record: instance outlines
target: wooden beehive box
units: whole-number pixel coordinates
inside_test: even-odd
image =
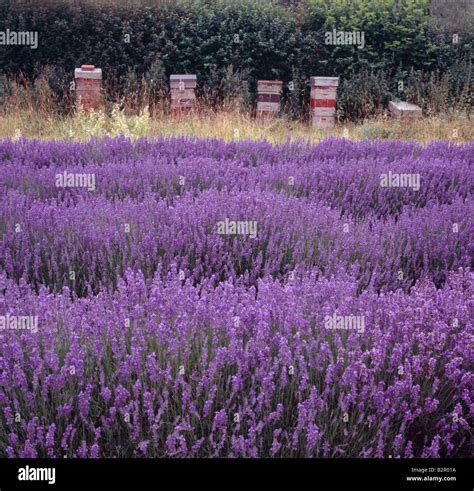
[[[264,118],[271,118],[278,114],[280,110],[280,101],[282,90],[283,82],[278,80],[258,80],[257,85],[257,118],[261,119]]]
[[[312,127],[325,129],[334,127],[335,123],[335,114],[337,90],[339,79],[338,77],[311,77],[311,97],[310,102],[312,121]]]
[[[170,76],[170,84],[171,106],[172,112],[188,112],[194,110],[196,107],[196,96],[195,91],[197,84],[197,78],[195,74],[174,74]]]
[[[96,110],[101,108],[102,104],[101,98],[102,78],[102,70],[92,65],[82,65],[81,68],[75,68],[75,85],[76,101],[86,110],[94,109]]]
[[[394,118],[401,119],[405,119],[418,118],[422,116],[422,109],[418,106],[414,104],[402,101],[399,102],[391,101],[390,100],[389,107],[390,112]]]

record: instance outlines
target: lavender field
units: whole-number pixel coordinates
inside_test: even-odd
[[[474,143],[459,145],[438,141],[425,146],[399,141],[357,143],[342,139],[328,139],[317,145],[299,143],[233,142],[178,137],[132,141],[121,137],[76,143],[0,140],[0,457],[388,457],[471,457],[473,416],[474,220]]]

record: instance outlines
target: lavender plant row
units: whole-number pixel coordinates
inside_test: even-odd
[[[208,189],[224,190],[228,192],[247,192],[251,190],[278,190],[297,197],[308,197],[356,218],[374,215],[378,218],[399,214],[405,206],[420,208],[432,204],[449,204],[458,197],[464,199],[471,197],[474,186],[474,144],[459,146],[446,142],[431,143],[426,149],[407,142],[370,143],[366,142],[357,144],[345,140],[330,139],[317,146],[301,143],[276,146],[261,142],[246,142],[227,144],[217,140],[196,140],[189,138],[172,138],[151,143],[142,139],[134,144],[120,138],[79,144],[50,142],[46,144],[26,140],[19,144],[7,141],[0,143],[0,159],[3,169],[0,183],[3,194],[11,189],[20,189],[31,198],[64,200],[103,195],[110,199],[121,199],[128,197],[142,200],[146,194],[153,193],[172,202],[177,195],[188,193],[196,194]],[[85,173],[95,176],[94,191],[84,187],[57,187],[55,175],[65,172],[70,174]],[[411,187],[382,187],[381,182],[384,175],[388,178],[397,175],[417,176],[418,182]]]
[[[5,205],[0,221],[4,236],[0,248],[4,268],[9,277],[18,279],[24,277],[35,286],[46,284],[58,291],[65,285],[70,286],[79,295],[96,292],[101,285],[114,287],[127,267],[141,269],[149,279],[161,263],[166,271],[174,262],[189,277],[198,283],[204,277],[220,280],[228,278],[251,285],[268,274],[283,278],[296,268],[315,267],[328,274],[340,266],[355,272],[361,288],[372,282],[379,289],[409,288],[419,277],[430,276],[439,284],[443,282],[449,269],[469,265],[474,249],[474,225],[472,219],[472,203],[458,199],[452,204],[407,211],[397,218],[380,221],[373,219],[360,223],[340,217],[337,211],[304,199],[289,198],[280,194],[253,191],[235,194],[213,191],[204,191],[197,197],[187,195],[176,200],[173,207],[148,195],[140,202],[130,200],[110,201],[103,197],[68,203],[51,200],[28,203],[24,196],[11,192],[4,200]],[[217,224],[227,218],[251,221],[257,225],[256,237],[218,234]]]
[[[403,142],[355,143],[333,138],[313,147],[304,142],[275,146],[261,142],[225,142],[184,138],[131,141],[122,138],[79,142],[0,141],[0,457],[413,457],[472,456],[472,322],[474,311],[473,143],[462,147],[439,141],[425,147]]]
[[[342,275],[325,280],[310,272],[286,284],[269,279],[259,280],[258,293],[223,282],[216,288],[203,283],[199,289],[171,274],[163,281],[158,274],[148,287],[142,274],[128,271],[115,292],[73,301],[67,289],[54,297],[44,288],[36,295],[28,285],[1,278],[2,308],[38,315],[37,332],[1,334],[0,383],[0,452],[11,457],[225,456],[242,457],[276,456],[309,457],[315,456],[410,457],[468,456],[473,409],[470,358],[474,287],[472,273],[459,271],[438,291],[429,280],[417,285],[409,295],[400,291],[380,296],[369,290],[358,296],[355,283]],[[334,313],[364,317],[357,330],[328,329],[326,317]]]

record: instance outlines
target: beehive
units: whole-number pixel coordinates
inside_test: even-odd
[[[82,65],[81,68],[75,68],[75,85],[76,101],[86,110],[94,109],[97,110],[102,106],[101,96],[102,80],[102,70],[92,65]]]
[[[278,114],[280,107],[280,101],[283,83],[282,81],[274,80],[258,80],[257,85],[257,118],[262,119],[271,118]]]
[[[422,109],[418,106],[414,104],[402,101],[398,102],[390,101],[389,108],[390,112],[394,118],[401,119],[405,119],[418,118],[422,116]]]
[[[176,113],[187,112],[191,111],[196,108],[196,98],[195,91],[197,83],[197,78],[195,74],[181,74],[183,75],[174,74],[170,76],[170,84],[171,106],[172,112]]]
[[[311,98],[310,102],[312,121],[312,126],[316,128],[332,128],[335,124],[335,116],[337,89],[339,82],[339,77],[311,77]]]

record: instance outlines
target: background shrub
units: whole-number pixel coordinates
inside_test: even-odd
[[[198,96],[203,97],[214,107],[228,98],[237,99],[246,106],[254,101],[258,78],[284,80],[284,100],[290,116],[299,118],[306,113],[309,96],[309,77],[313,75],[333,75],[341,77],[341,94],[338,106],[340,118],[357,120],[382,111],[390,97],[410,98],[434,112],[452,107],[465,109],[473,106],[469,89],[471,82],[473,33],[468,20],[472,14],[472,2],[461,0],[447,8],[443,2],[423,0],[320,0],[272,2],[268,0],[221,0],[135,1],[120,5],[107,1],[69,1],[41,2],[0,0],[0,29],[39,31],[39,46],[36,50],[20,46],[0,47],[0,71],[10,78],[25,76],[23,82],[46,76],[55,102],[67,108],[70,101],[74,67],[90,62],[104,69],[104,86],[108,98],[115,102],[128,98],[131,106],[153,106],[166,93],[169,74],[175,73],[196,73],[199,81]],[[364,31],[365,47],[325,45],[324,33],[333,29],[345,31]],[[453,43],[453,33],[458,35],[457,43]],[[399,89],[399,81],[403,81],[403,91]]]

